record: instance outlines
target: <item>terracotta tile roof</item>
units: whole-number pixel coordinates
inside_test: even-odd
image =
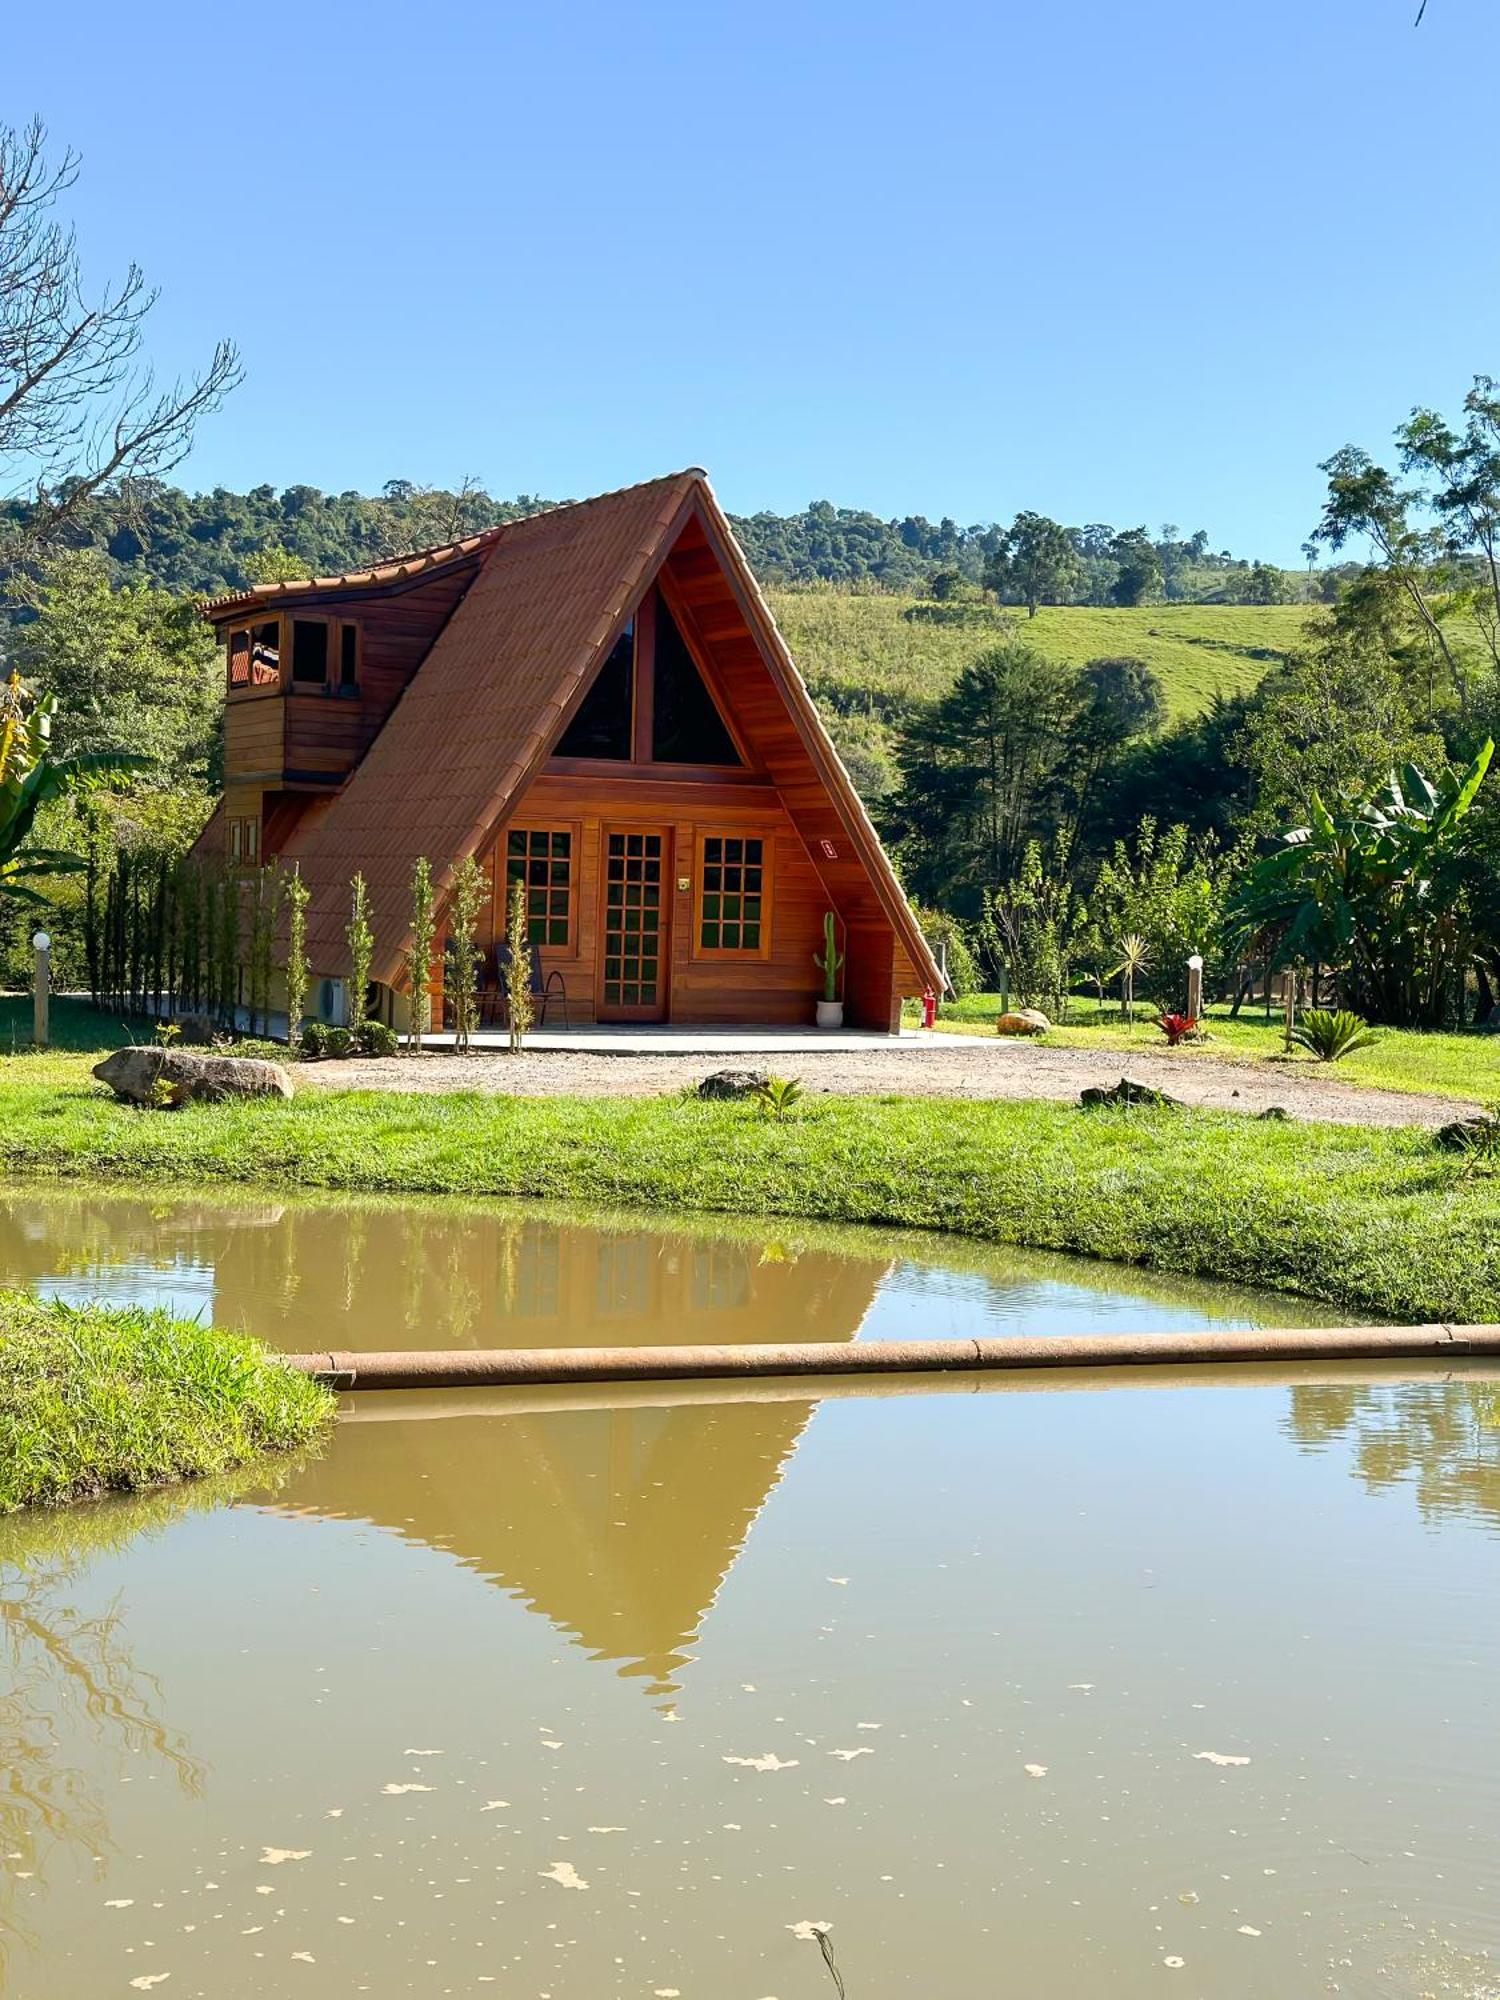
[[[505,816],[509,802],[549,752],[567,704],[650,580],[673,526],[706,483],[696,468],[488,530],[479,573],[345,788],[286,856],[298,860],[311,889],[308,955],[318,974],[347,972],[346,924],[349,880],[361,870],[369,886],[376,952],[372,975],[383,982],[397,978],[409,935],[409,887],[416,860],[428,856],[441,894],[461,857],[479,849]]]
[[[461,540],[401,554],[365,568],[336,575],[263,584],[201,601],[203,614],[216,622],[226,616],[317,593],[377,588],[409,580],[472,557],[520,527],[540,519],[604,505],[644,489],[632,486],[577,502],[562,503],[516,521],[498,524]],[[701,468],[687,468],[682,476],[707,477]]]

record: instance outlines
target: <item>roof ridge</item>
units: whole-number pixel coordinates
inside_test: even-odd
[[[559,502],[483,529],[459,540],[404,552],[351,571],[305,579],[289,579],[252,586],[199,601],[204,613],[218,612],[242,604],[377,581],[391,581],[467,556],[532,523],[629,496],[654,486],[666,486],[686,478],[709,479],[704,467],[690,466],[580,499]]]

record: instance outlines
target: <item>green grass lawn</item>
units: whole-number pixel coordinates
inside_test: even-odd
[[[917,599],[898,595],[857,594],[829,589],[771,589],[767,596],[796,661],[816,692],[827,694],[868,693],[879,707],[938,695],[979,652],[1012,631],[1047,655],[1076,665],[1107,654],[1142,657],[1161,678],[1168,714],[1174,720],[1202,712],[1216,694],[1230,695],[1254,687],[1271,667],[1303,643],[1305,625],[1317,610],[1306,604],[1257,607],[1164,604],[1134,608],[1043,607],[1032,620],[1018,607],[982,620],[940,625],[905,616]]]
[[[0,1292],[0,1513],[216,1473],[247,1463],[266,1451],[290,1448],[313,1440],[332,1416],[333,1398],[324,1388],[290,1370],[257,1341],[137,1308],[70,1307],[14,1292]]]
[[[1122,1053],[1150,1052],[1187,1065],[1207,1058],[1318,1073],[1349,1083],[1492,1102],[1500,1100],[1500,1036],[1482,1031],[1380,1031],[1380,1042],[1328,1066],[1299,1051],[1287,1058],[1279,1012],[1267,1023],[1262,1006],[1244,1008],[1238,1020],[1231,1020],[1225,1007],[1211,1007],[1204,1017],[1210,1040],[1169,1050],[1163,1035],[1152,1023],[1152,1009],[1141,1007],[1133,1031],[1120,1022],[1118,1002],[1109,1000],[1101,1017],[1093,999],[1074,999],[1068,1024],[1049,1031],[1047,1045],[1118,1048]],[[978,994],[945,1004],[939,1026],[954,1032],[992,1034],[1001,1003],[999,994]]]
[[[305,1091],[293,1101],[194,1107],[173,1114],[122,1108],[89,1078],[86,1053],[0,1057],[0,1172],[123,1182],[213,1182],[386,1192],[543,1197],[592,1205],[720,1212],[929,1229],[1294,1293],[1386,1319],[1500,1320],[1500,1181],[1437,1149],[1421,1131],[1265,1123],[1205,1112],[1088,1112],[1052,1103],[809,1097],[780,1125],[748,1105],[669,1098],[595,1100]]]

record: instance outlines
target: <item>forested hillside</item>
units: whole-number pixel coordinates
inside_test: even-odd
[[[1012,529],[911,516],[895,520],[817,500],[799,513],[730,517],[761,580],[781,584],[831,583],[913,591],[937,578],[940,589],[992,581],[1001,597],[1024,602],[1027,570],[1016,535],[1032,522],[1067,538],[1066,560],[1049,564],[1046,602],[1100,604],[1158,596],[1168,601],[1279,602],[1316,595],[1315,578],[1210,549],[1205,531],[1184,537],[1169,523],[1153,538],[1143,527],[1118,531],[1102,523],[1064,530],[1036,515],[1021,515]],[[148,582],[182,593],[217,595],[275,574],[332,575],[413,549],[450,541],[557,503],[527,493],[505,501],[469,485],[451,492],[392,479],[378,495],[330,494],[308,485],[195,494],[157,480],[96,493],[69,513],[69,544],[96,549],[108,559],[117,581]],[[0,531],[27,525],[26,502],[0,503]],[[1135,596],[1120,600],[1121,577]]]

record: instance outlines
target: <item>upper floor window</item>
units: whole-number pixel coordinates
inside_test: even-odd
[[[357,622],[316,617],[282,619],[278,617],[231,629],[228,644],[228,683],[230,690],[283,685],[283,664],[289,664],[292,685],[353,691],[358,688],[360,669],[360,632]]]
[[[229,636],[229,688],[275,685],[280,679],[281,627],[279,619],[270,619],[232,630]]]
[[[635,692],[635,625],[632,619],[620,635],[556,747],[556,755],[626,761],[632,757]]]
[[[328,621],[321,619],[293,619],[292,624],[292,681],[297,684],[326,684],[328,677],[330,629]]]
[[[665,601],[659,597],[656,607],[652,723],[652,756],[654,761],[737,767],[742,759],[676,621]]]
[[[660,589],[651,591],[615,643],[554,749],[557,756],[628,762],[738,767],[743,760],[685,635]]]

